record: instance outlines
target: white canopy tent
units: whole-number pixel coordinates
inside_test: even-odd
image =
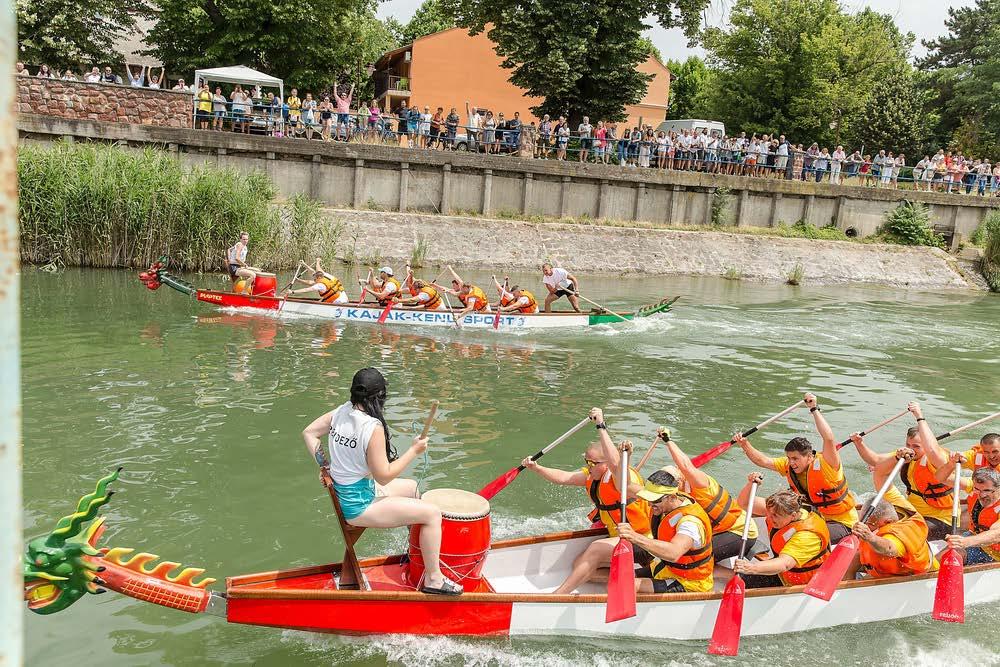
[[[283,88],[283,80],[263,73],[242,65],[196,70],[192,89],[196,97],[202,82],[208,82],[238,84],[249,84],[253,86],[269,87],[278,89],[278,96],[280,100],[284,101]],[[196,105],[193,105],[193,113]]]

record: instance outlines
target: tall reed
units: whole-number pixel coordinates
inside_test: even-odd
[[[995,292],[1000,292],[1000,211],[993,210],[989,213],[981,225],[983,245],[983,256],[981,266],[981,270],[991,290]]]
[[[247,173],[210,166],[187,167],[173,154],[155,148],[133,149],[116,145],[56,142],[21,146],[18,157],[21,246],[22,260],[28,263],[105,267],[143,267],[165,253],[174,267],[185,270],[215,270],[223,264],[226,248],[234,243],[240,231],[250,232],[252,264],[276,269],[295,265],[300,257],[332,252],[336,232],[321,219],[318,204],[300,196],[281,206],[273,201],[278,191],[266,175],[259,172]]]

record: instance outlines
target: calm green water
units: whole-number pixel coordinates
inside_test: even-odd
[[[613,435],[647,444],[657,424],[667,424],[688,452],[696,452],[796,401],[806,388],[817,393],[838,436],[872,425],[917,398],[937,431],[967,422],[1000,404],[1000,297],[957,293],[909,293],[883,289],[792,287],[729,282],[715,279],[590,277],[583,281],[591,297],[613,306],[634,306],[672,293],[684,295],[675,312],[622,327],[516,335],[452,330],[427,332],[223,313],[164,288],[151,294],[126,272],[68,271],[57,276],[26,269],[23,278],[25,536],[45,533],[106,471],[125,465],[118,493],[105,511],[109,526],[102,545],[135,547],[225,576],[339,560],[342,551],[336,523],[298,433],[312,418],[344,401],[350,377],[361,366],[378,365],[390,380],[389,421],[404,446],[432,398],[442,401],[427,460],[410,471],[427,486],[475,490],[582,419],[592,405],[603,406]],[[382,637],[348,639],[228,624],[215,617],[187,615],[111,594],[87,598],[54,617],[26,616],[30,664],[124,665],[535,664],[713,664],[702,642],[668,642],[639,645],[566,639],[483,640]],[[1000,664],[999,611],[978,607],[960,628],[917,619],[815,632],[811,637],[744,639],[744,664],[799,665],[933,665],[959,656],[960,664]],[[502,538],[584,526],[583,491],[554,487],[527,473],[493,501],[493,535]],[[738,450],[710,464],[709,471],[735,491],[750,468]],[[810,423],[804,411],[754,440],[771,453]],[[361,543],[362,554],[399,552],[404,544],[404,531],[369,532]],[[575,467],[586,439],[582,434],[545,457],[548,465]],[[856,455],[845,449],[845,461],[854,490],[868,490],[871,481]],[[906,424],[900,422],[872,436],[872,444],[885,451],[900,444]],[[206,275],[195,282],[223,285]]]

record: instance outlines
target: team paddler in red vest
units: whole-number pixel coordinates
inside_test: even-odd
[[[529,456],[522,461],[522,465],[551,483],[569,486],[577,486],[585,489],[610,537],[593,541],[575,560],[570,576],[553,592],[557,594],[572,593],[577,587],[593,578],[599,569],[609,567],[613,550],[617,542],[621,493],[617,486],[620,475],[621,455],[607,431],[603,411],[599,408],[591,408],[590,419],[594,421],[599,440],[589,444],[583,454],[584,467],[574,471],[565,471],[540,465]],[[626,509],[627,518],[634,531],[643,535],[650,535],[650,513],[647,502],[639,498],[630,499]],[[644,482],[640,473],[632,467],[629,472],[630,483],[640,488]]]

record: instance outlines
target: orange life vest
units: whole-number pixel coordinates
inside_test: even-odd
[[[652,578],[661,579],[674,578],[690,580],[704,579],[713,575],[714,567],[714,560],[712,548],[712,529],[709,517],[697,502],[691,496],[685,496],[692,502],[674,510],[666,515],[653,516],[651,526],[655,540],[670,542],[676,534],[677,526],[682,518],[690,516],[702,522],[706,543],[700,548],[690,550],[675,561],[667,561],[656,559],[651,566]]]
[[[975,444],[966,454],[967,463],[972,466],[972,470],[976,470],[982,468],[992,468],[1000,473],[1000,465],[995,466],[991,465],[982,449],[981,445]]]
[[[828,528],[824,519],[817,513],[807,510],[807,516],[794,521],[779,529],[773,527],[769,519],[767,525],[770,538],[771,549],[775,556],[779,555],[786,544],[797,532],[804,531],[816,534],[821,539],[821,548],[818,554],[803,565],[795,567],[778,575],[786,586],[803,585],[808,583],[830,553],[830,537]]]
[[[927,540],[928,530],[925,518],[917,512],[911,512],[904,518],[881,527],[875,532],[880,538],[890,534],[904,545],[904,553],[899,557],[882,556],[868,542],[860,541],[860,560],[872,577],[901,576],[924,573],[930,569],[933,559]]]
[[[601,478],[593,479],[588,471],[586,482],[587,491],[597,511],[597,516],[607,529],[610,536],[614,537],[618,535],[617,526],[621,518],[620,510],[621,492],[615,485],[612,475],[606,475]],[[650,535],[650,522],[651,510],[647,501],[636,497],[629,501],[626,506],[626,515],[628,522],[636,532],[645,535]],[[631,482],[642,485],[644,480],[641,474],[635,469],[630,467],[629,475]]]
[[[930,463],[925,455],[916,463],[909,461],[905,462],[900,471],[900,477],[908,495],[912,494],[921,498],[929,506],[940,509],[946,509],[951,507],[953,503],[952,494],[952,485],[939,483],[935,479],[935,469]]]
[[[791,489],[808,499],[809,504],[813,507],[822,515],[837,515],[851,511],[856,505],[855,498],[849,489],[842,468],[834,472],[829,465],[824,465],[820,454],[816,454],[807,472],[807,488],[803,488],[797,475],[789,467],[786,475]]]
[[[401,295],[401,283],[395,278],[390,276],[386,280],[383,289],[390,283],[395,286],[395,292],[383,298],[377,298],[378,302],[382,305],[387,305],[391,299],[395,296]]]
[[[500,301],[500,305],[504,307],[509,305],[515,301],[515,298],[510,294],[505,291],[501,296]]]
[[[975,535],[991,529],[1000,518],[1000,501],[985,507],[979,502],[979,493],[973,492],[968,496],[969,522],[969,527]],[[1000,542],[989,545],[984,545],[980,547],[996,560],[1000,560]]]
[[[418,304],[429,310],[436,310],[442,302],[440,295],[437,290],[429,286],[426,286],[419,289],[419,293],[427,294],[429,298],[426,302],[421,302]]]
[[[322,285],[327,289],[319,295],[322,302],[333,302],[338,298],[344,290],[344,287],[340,280],[336,278],[330,278],[323,276],[316,281]]]
[[[482,289],[478,287],[470,285],[470,288],[468,294],[462,295],[461,293],[457,296],[464,306],[468,306],[467,300],[470,298],[476,298],[476,305],[474,310],[477,312],[485,311],[488,305],[486,296]]]
[[[537,313],[537,301],[532,293],[527,290],[521,290],[521,296],[528,298],[528,303],[520,306],[519,311],[526,314]]]
[[[708,486],[696,489],[691,488],[690,495],[705,512],[711,524],[712,534],[720,534],[728,531],[737,523],[743,512],[729,492],[717,482],[719,490],[717,494],[710,495]]]
[[[420,293],[419,289],[415,287],[413,281],[409,281],[407,285],[407,289],[411,296],[415,297]]]

